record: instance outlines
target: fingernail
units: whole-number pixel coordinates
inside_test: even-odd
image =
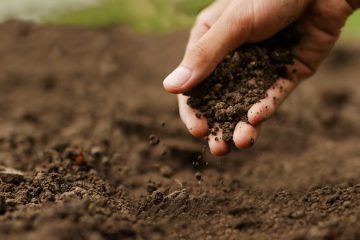
[[[191,78],[192,72],[191,70],[185,67],[179,66],[179,67],[175,69],[172,73],[167,76],[164,81],[164,85],[171,87],[178,88],[182,86]]]

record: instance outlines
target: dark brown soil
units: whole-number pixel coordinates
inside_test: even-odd
[[[262,99],[266,98],[266,92],[275,82],[278,78],[288,78],[287,69],[287,65],[293,64],[293,57],[291,50],[299,41],[299,35],[293,27],[289,27],[265,41],[253,44],[245,44],[231,53],[219,64],[211,75],[200,84],[190,91],[185,94],[189,97],[187,102],[190,107],[199,110],[196,117],[206,117],[209,127],[209,134],[216,135],[220,128],[222,131],[222,139],[227,142],[231,142],[233,138],[233,132],[238,122],[243,121],[247,122],[247,113],[251,106]]]
[[[334,57],[330,68],[325,66],[315,78],[304,83],[273,118],[264,125],[261,138],[252,150],[235,152],[223,158],[214,158],[207,153],[200,159],[202,143],[190,136],[178,117],[176,98],[162,90],[162,79],[178,62],[182,55],[187,36],[186,32],[167,35],[136,34],[121,27],[97,30],[76,28],[40,27],[22,23],[10,22],[0,26],[0,239],[97,239],[319,239],[360,239],[360,217],[360,128],[359,49],[344,47],[341,56],[350,52],[346,65]],[[161,139],[157,145],[149,145],[150,134],[155,134],[151,139]]]

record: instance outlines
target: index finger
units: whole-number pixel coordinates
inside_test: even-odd
[[[199,40],[211,27],[219,18],[223,12],[227,5],[230,0],[218,0],[206,8],[201,12],[199,14],[194,25],[193,26],[190,35],[187,48],[188,48]]]

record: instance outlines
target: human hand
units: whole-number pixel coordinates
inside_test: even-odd
[[[346,0],[280,0],[276,1],[258,0],[218,0],[200,13],[195,24],[192,29],[185,55],[179,67],[172,72],[164,81],[164,86],[167,91],[178,94],[180,116],[192,135],[202,137],[208,135],[208,126],[205,119],[198,119],[195,115],[196,110],[190,108],[186,103],[187,97],[181,94],[188,91],[210,75],[220,61],[230,52],[246,42],[257,42],[268,38],[295,21],[298,30],[302,37],[300,42],[293,50],[295,59],[288,76],[293,80],[278,79],[273,86],[267,92],[267,97],[252,106],[248,112],[248,119],[249,123],[239,122],[234,132],[233,138],[235,145],[239,148],[248,148],[251,144],[250,139],[257,139],[260,123],[271,116],[285,99],[296,87],[300,81],[312,75],[333,47],[348,16],[352,13],[353,9]],[[222,141],[220,136],[209,136],[209,143],[210,151],[215,155],[222,155],[228,153],[230,148],[226,142]],[[279,100],[274,102],[273,97]],[[216,137],[220,140],[216,141]]]

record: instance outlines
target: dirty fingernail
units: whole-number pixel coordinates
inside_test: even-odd
[[[189,80],[190,80],[192,72],[191,71],[191,70],[185,67],[179,66],[181,67],[176,68],[173,72],[166,77],[164,81],[164,86],[167,87],[178,88],[182,86]]]

